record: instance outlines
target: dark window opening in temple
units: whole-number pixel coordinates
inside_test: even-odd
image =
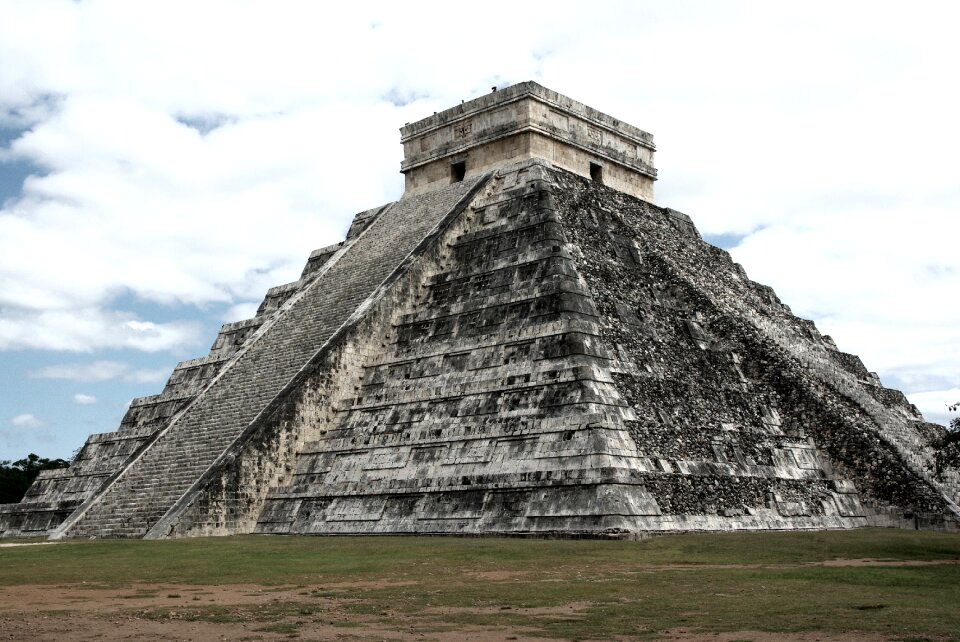
[[[603,169],[601,165],[594,163],[590,163],[590,176],[592,180],[599,183],[603,184]]]
[[[465,161],[462,161],[451,164],[451,182],[461,182],[464,180],[466,169]]]

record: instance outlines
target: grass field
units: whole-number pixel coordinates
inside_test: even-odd
[[[10,622],[42,615],[43,606],[16,603],[27,587],[55,587],[61,591],[105,591],[140,601],[122,614],[129,620],[204,622],[210,624],[244,623],[260,626],[252,636],[309,637],[313,620],[321,621],[341,638],[365,639],[364,628],[401,632],[418,631],[418,639],[462,630],[503,632],[558,639],[656,639],[666,631],[682,630],[695,633],[780,632],[785,638],[803,632],[822,632],[843,640],[847,632],[866,632],[869,639],[909,640],[960,640],[960,534],[871,529],[839,532],[701,534],[668,536],[637,542],[504,539],[239,537],[162,541],[92,541],[0,548],[0,585],[4,590],[0,611]],[[283,595],[265,606],[205,598],[211,588],[243,585]],[[171,585],[194,597],[178,602],[179,594],[163,593]]]

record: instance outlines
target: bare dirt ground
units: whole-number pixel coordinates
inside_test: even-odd
[[[302,603],[311,590],[304,587],[265,587],[250,585],[203,586],[191,585],[135,585],[118,589],[84,585],[44,586],[31,585],[0,588],[0,640],[46,640],[81,641],[104,640],[156,641],[257,640],[297,640],[484,642],[514,641],[523,642],[549,642],[550,638],[534,637],[530,631],[508,627],[460,627],[438,630],[438,626],[421,627],[415,619],[399,627],[385,628],[376,616],[360,617],[344,612],[341,598],[311,598],[312,609],[266,621],[258,618],[260,612],[268,613],[278,605]],[[678,629],[661,632],[661,639],[690,642],[875,642],[895,639],[876,634],[774,633],[747,631],[708,634]],[[528,615],[574,615],[590,603],[573,603],[550,609],[518,609]],[[201,609],[221,609],[229,621],[198,621],[190,617]],[[348,583],[321,587],[325,591],[346,591],[355,588],[377,588],[374,584]],[[485,612],[490,609],[433,609],[431,614]]]
[[[72,641],[115,640],[151,641],[168,640],[288,640],[293,637],[302,640],[420,640],[493,642],[506,640],[541,641],[546,639],[526,636],[522,631],[475,629],[450,631],[418,630],[415,622],[404,628],[383,628],[374,617],[361,619],[344,613],[333,599],[311,599],[316,608],[309,614],[282,618],[277,621],[256,621],[257,608],[267,609],[278,603],[303,602],[304,587],[266,588],[247,585],[208,586],[184,585],[136,585],[121,589],[107,589],[73,585],[69,586],[21,586],[0,589],[0,640],[67,640]],[[190,614],[200,607],[224,607],[229,615],[242,618],[251,613],[251,621],[233,622],[190,621]],[[323,590],[358,588],[362,585],[324,585]],[[284,623],[296,625],[296,634],[283,630]]]

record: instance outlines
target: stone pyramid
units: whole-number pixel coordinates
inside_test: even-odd
[[[654,148],[651,135],[529,81],[487,95],[402,128],[406,190],[401,200],[357,214],[344,242],[312,252],[299,280],[270,290],[253,319],[225,325],[207,356],[178,364],[161,394],[134,400],[118,431],[90,437],[69,469],[43,472],[22,503],[0,507],[0,534],[54,537],[171,537],[244,533],[303,534],[403,533],[629,537],[662,531],[849,528],[869,525],[956,528],[960,482],[955,472],[933,479],[927,442],[940,428],[927,423],[899,391],[884,388],[856,356],[842,352],[809,321],[795,317],[770,288],[751,281],[726,252],[703,242],[689,216],[653,204]]]

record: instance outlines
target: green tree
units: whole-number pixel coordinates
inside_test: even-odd
[[[64,468],[70,463],[62,459],[54,459],[42,458],[32,452],[26,458],[15,461],[6,460],[0,461],[0,503],[15,503],[20,501],[41,470]]]

